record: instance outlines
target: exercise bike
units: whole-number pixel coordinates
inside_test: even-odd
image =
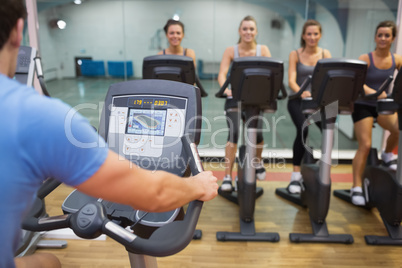
[[[192,85],[172,81],[156,80],[135,80],[111,85],[106,97],[99,128],[99,133],[108,143],[110,149],[136,164],[152,170],[164,170],[180,176],[189,171],[194,175],[204,170],[195,145],[199,142],[201,123],[201,109],[200,90]],[[90,239],[95,238],[103,233],[125,246],[129,254],[130,262],[132,267],[157,267],[156,257],[169,256],[182,250],[191,242],[202,207],[203,202],[195,200],[189,203],[186,211],[182,208],[162,213],[148,213],[143,211],[135,210],[129,206],[113,203],[106,200],[86,199],[84,195],[74,191],[64,202],[62,208],[67,213],[61,216],[39,219],[32,217],[24,223],[24,228],[37,231],[52,230],[69,227],[80,237]],[[145,126],[151,124],[152,128]]]
[[[143,79],[159,79],[168,80],[186,83],[191,85],[195,85],[199,88],[201,93],[201,97],[207,97],[208,94],[203,87],[195,70],[193,59],[191,57],[179,55],[155,55],[143,58]]]
[[[310,82],[312,90],[310,98],[302,99],[302,109],[305,113],[312,114],[320,117],[314,121],[320,121],[322,126],[322,132],[321,157],[318,163],[301,165],[301,172],[303,181],[301,194],[290,194],[285,187],[276,189],[276,194],[298,205],[308,208],[309,215],[313,233],[311,234],[290,233],[289,238],[291,242],[308,242],[331,243],[339,243],[350,244],[354,241],[352,236],[348,234],[329,234],[326,222],[326,217],[328,213],[330,200],[331,182],[330,174],[331,170],[333,142],[334,131],[336,120],[338,114],[348,114],[352,112],[353,108],[353,104],[362,90],[365,79],[367,64],[362,61],[342,59],[323,59],[318,61],[312,76],[308,77],[301,87],[300,91],[288,98],[299,98]],[[303,126],[307,127],[309,123],[308,118]]]
[[[371,154],[371,161],[368,160],[363,175],[363,195],[366,200],[366,204],[365,208],[370,209],[376,207],[378,210],[388,234],[388,236],[365,235],[365,240],[368,245],[402,245],[402,229],[401,225],[402,217],[402,174],[400,158],[398,157],[396,171],[381,165],[376,154]],[[394,82],[392,93],[388,97],[384,99],[377,100],[377,112],[380,114],[389,114],[398,113],[399,134],[398,155],[402,155],[402,87],[402,72],[399,72]],[[334,195],[346,201],[351,202],[350,193],[348,190],[336,190]],[[388,86],[392,80],[390,76],[383,84],[377,93],[369,95],[375,98],[388,88]]]
[[[169,96],[176,94],[182,95],[179,87],[163,82],[168,81],[174,81],[192,85],[195,83],[199,86],[197,90],[201,93],[194,96],[200,99],[191,99],[191,104],[197,107],[197,111],[190,110],[193,119],[187,118],[183,118],[183,114],[177,115],[178,117],[173,118],[168,115],[166,119],[171,121],[166,121],[166,126],[168,129],[175,128],[177,133],[169,135],[163,139],[170,148],[169,150],[159,149],[158,154],[164,152],[166,159],[170,156],[168,152],[174,153],[180,155],[176,146],[170,146],[169,139],[174,144],[174,139],[171,135],[175,136],[183,134],[184,129],[194,132],[195,137],[194,142],[198,145],[200,138],[201,118],[201,96],[207,96],[195,73],[194,64],[192,58],[183,56],[173,55],[157,55],[144,58],[143,63],[143,67],[144,89],[149,88],[149,85],[156,84],[159,91],[150,91],[151,97],[156,99],[156,94],[160,95],[161,100],[170,100],[163,97],[165,95]],[[65,213],[74,213],[85,204],[96,200],[95,198],[83,194],[77,191],[73,191],[63,203],[62,208]],[[121,205],[113,203],[109,204],[105,203],[108,215],[115,220],[123,222],[123,224],[130,224],[134,221],[131,207]],[[130,156],[130,160],[142,167],[146,167],[150,169],[158,169],[165,164],[161,162],[161,156],[150,153],[150,162],[144,157],[134,157],[135,153],[142,156],[147,156],[143,155],[144,151],[134,150]],[[182,164],[172,165],[166,170],[172,172],[181,177],[186,177],[190,175],[189,170],[184,168]],[[109,120],[103,119],[100,126],[99,133],[102,137],[107,137],[109,124]],[[152,107],[171,109],[170,106],[174,105],[178,101],[174,100],[172,104],[160,101]],[[110,89],[107,98],[108,103],[112,102],[110,94],[116,95],[118,92],[115,88],[120,84],[115,84],[117,85]],[[202,239],[202,230],[195,230],[193,239]],[[128,84],[123,86],[124,91],[131,92],[124,87],[132,87]],[[163,86],[165,84],[165,91],[162,91]],[[115,136],[111,136],[113,143]],[[157,136],[163,136],[160,132]],[[155,82],[158,80],[162,81],[159,83]],[[128,103],[129,107],[134,106]],[[158,137],[154,140],[161,140]],[[146,96],[146,91],[142,92]],[[119,150],[118,153],[124,153]],[[193,123],[188,125],[191,121]],[[190,91],[195,87],[193,86]]]
[[[367,95],[363,95],[360,97],[366,100],[377,100],[377,103],[377,105],[381,105],[382,108],[383,104],[388,102],[392,102],[392,97],[388,96],[386,99],[382,100],[378,100],[377,99],[378,96],[383,92],[388,89],[394,77],[390,76],[382,83],[382,84],[376,93],[371,94]],[[378,158],[378,153],[376,148],[371,148],[368,155],[366,162],[366,167],[369,166],[378,166],[382,163],[381,162]],[[335,190],[333,191],[333,195],[343,200],[352,204],[350,189],[343,189],[341,190]],[[360,207],[367,209],[371,209],[373,207],[366,204],[366,205]],[[381,113],[392,113],[392,111],[381,111]]]
[[[158,79],[174,81],[181,82],[192,85],[196,85],[200,89],[201,97],[207,97],[208,95],[201,83],[195,69],[194,63],[192,58],[187,56],[177,55],[152,55],[144,58],[142,67],[143,79]],[[197,240],[202,238],[202,230],[196,230],[194,234],[193,239]]]
[[[216,95],[219,98],[225,98],[224,91],[230,82],[231,86],[233,99],[239,103],[241,113],[244,114],[245,130],[243,137],[243,143],[239,151],[238,177],[237,184],[237,191],[226,192],[219,189],[218,193],[226,199],[239,205],[240,225],[240,232],[217,232],[216,236],[218,241],[261,241],[278,242],[280,238],[278,233],[257,233],[255,230],[254,218],[255,200],[263,194],[263,188],[256,187],[255,168],[251,163],[256,156],[257,130],[258,121],[262,111],[267,112],[275,112],[277,109],[277,100],[281,91],[282,93],[282,98],[286,98],[286,92],[283,87],[283,62],[271,58],[261,57],[243,57],[234,59],[232,65],[229,77]],[[248,141],[244,141],[245,134]]]

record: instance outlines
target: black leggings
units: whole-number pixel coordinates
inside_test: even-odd
[[[227,140],[232,143],[237,144],[238,142],[239,135],[240,119],[244,120],[244,114],[239,112],[239,110],[235,110],[235,111],[232,109],[237,108],[229,101],[227,101],[225,105],[225,112],[227,124],[229,129],[228,138]],[[260,113],[260,117],[258,121],[257,132],[257,141],[256,139],[257,144],[263,142],[262,126],[262,122],[261,117],[262,117],[262,113]],[[241,115],[242,118],[240,118],[240,113]]]
[[[303,125],[307,117],[302,111],[301,106],[301,98],[296,98],[298,99],[288,100],[288,105],[287,107],[293,122],[296,127],[297,132],[296,137],[293,144],[293,158],[292,162],[294,166],[300,166],[301,162],[306,150],[304,146],[302,136],[306,142],[308,134],[308,127],[306,127],[302,130]],[[316,125],[321,129],[321,124],[316,121]]]

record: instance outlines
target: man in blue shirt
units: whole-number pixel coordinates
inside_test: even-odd
[[[197,199],[204,201],[210,200],[216,196],[218,187],[216,179],[211,172],[204,172],[194,177],[183,178],[161,171],[152,172],[137,167],[125,160],[121,160],[118,155],[108,149],[104,141],[93,129],[83,117],[77,114],[66,125],[66,119],[70,112],[76,113],[72,108],[60,101],[42,96],[35,91],[13,80],[18,52],[22,37],[26,9],[22,0],[2,0],[0,10],[0,178],[0,267],[60,267],[60,263],[54,255],[37,253],[30,256],[14,259],[14,253],[17,249],[20,236],[21,221],[31,205],[36,192],[46,178],[51,177],[76,188],[86,194],[119,203],[130,205],[137,209],[153,212],[169,211]],[[90,148],[82,148],[69,141],[69,132],[74,136],[74,142],[97,145]]]

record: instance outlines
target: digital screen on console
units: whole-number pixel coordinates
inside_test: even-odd
[[[165,127],[167,110],[141,109],[129,109],[128,121],[127,125],[126,134],[143,135],[164,136]]]

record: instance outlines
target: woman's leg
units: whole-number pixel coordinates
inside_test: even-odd
[[[232,170],[236,159],[237,145],[239,134],[240,115],[238,111],[227,111],[226,109],[225,114],[227,118],[227,123],[229,131],[228,136],[228,140],[225,147],[225,164],[224,162],[225,176],[223,182],[221,186],[221,190],[226,191],[233,191],[232,182]]]
[[[399,137],[398,118],[396,113],[395,113],[391,115],[379,115],[377,119],[378,124],[384,129],[389,131],[391,133],[390,134],[386,142],[385,152],[387,153],[391,152],[395,149],[398,144]]]
[[[372,129],[374,118],[372,117],[366,117],[360,120],[359,120],[354,123],[355,136],[356,136],[358,143],[358,148],[352,163],[353,171],[353,185],[350,192],[351,202],[355,205],[360,206],[364,206],[366,203],[365,197],[363,196],[362,183],[362,177],[366,166],[367,158],[371,148],[372,138]]]
[[[379,115],[377,119],[378,124],[384,129],[389,131],[390,134],[387,139],[385,148],[381,155],[384,165],[385,165],[392,169],[396,170],[397,166],[396,159],[397,157],[393,154],[393,150],[397,147],[399,139],[398,117],[396,113],[395,113],[391,115]]]
[[[225,148],[225,177],[228,176],[232,177],[232,171],[235,161],[237,149],[237,144],[232,142],[228,141]]]
[[[257,134],[257,138],[256,143],[257,141],[256,150],[256,162],[255,168],[256,178],[259,180],[264,180],[266,176],[266,170],[263,163],[262,154],[264,145],[263,132],[263,114],[261,111],[257,129],[258,129]]]
[[[366,117],[354,123],[354,128],[355,134],[358,144],[358,148],[352,163],[353,171],[353,187],[362,187],[362,176],[365,168],[368,155],[371,148],[372,139],[372,135],[373,117]]]
[[[303,139],[306,140],[308,133],[308,128],[302,129],[304,123],[306,119],[305,115],[302,113],[301,106],[301,99],[288,100],[288,110],[292,120],[296,128],[296,136],[293,145],[293,161],[292,159],[293,167],[293,171],[291,177],[291,181],[287,189],[291,193],[300,193],[301,189],[300,182],[302,178],[301,176],[300,169],[301,162],[306,150],[304,146]]]

